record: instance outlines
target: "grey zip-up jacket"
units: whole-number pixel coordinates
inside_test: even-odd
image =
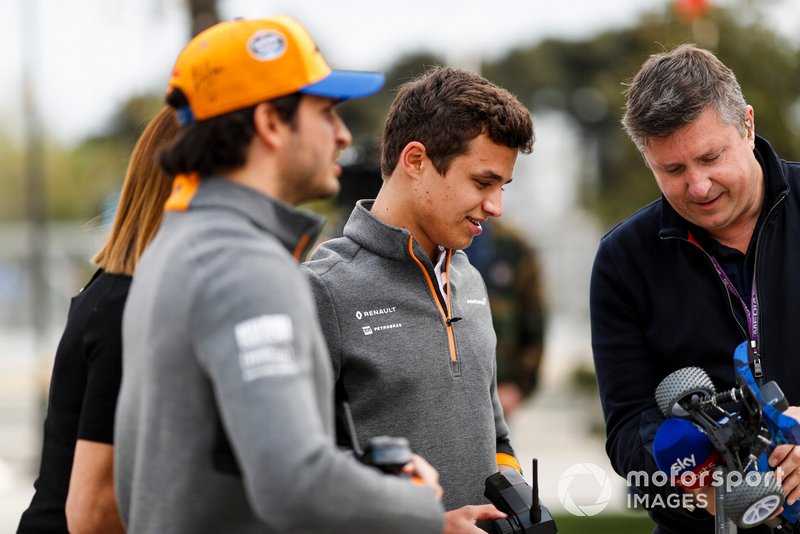
[[[167,203],[180,211],[167,212],[161,229],[137,267],[123,319],[123,383],[119,399],[115,432],[117,497],[129,533],[169,534],[174,533],[441,533],[444,514],[432,491],[403,479],[379,474],[375,469],[361,465],[334,446],[333,376],[309,287],[290,251],[300,252],[318,230],[319,220],[225,179],[204,177],[193,196],[188,183]]]
[[[314,252],[310,261],[304,264],[316,299],[322,327],[331,354],[338,395],[349,399],[360,446],[373,436],[390,435],[409,438],[412,447],[440,471],[446,509],[451,510],[465,505],[483,503],[484,478],[497,471],[497,463],[518,467],[508,440],[508,430],[496,392],[495,338],[484,281],[462,251],[447,251],[446,268],[450,305],[440,293],[431,261],[407,230],[386,225],[370,213],[372,201],[359,201],[346,224],[343,237],[322,243]]]

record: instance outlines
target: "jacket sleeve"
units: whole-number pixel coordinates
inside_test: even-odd
[[[342,338],[338,319],[331,295],[326,284],[318,274],[304,264],[301,268],[309,282],[316,307],[320,326],[327,345],[331,360],[334,377],[334,381],[338,381],[342,364]]]
[[[443,524],[442,507],[430,490],[400,478],[381,475],[374,469],[358,464],[351,456],[336,450],[330,431],[333,416],[330,401],[319,396],[332,396],[334,392],[318,390],[321,383],[330,385],[330,370],[307,282],[291,260],[253,252],[239,255],[234,261],[220,261],[220,267],[204,266],[203,275],[194,288],[196,294],[192,330],[197,356],[212,385],[222,422],[240,467],[247,497],[255,514],[276,531],[372,533],[441,532]]]
[[[500,466],[505,466],[510,467],[522,473],[522,469],[515,455],[515,453],[511,445],[508,428],[496,390],[496,379],[492,388],[492,401],[494,414],[496,433],[496,463]]]
[[[648,358],[648,349],[640,318],[645,312],[629,284],[633,276],[622,272],[608,242],[603,240],[596,255],[591,278],[590,307],[593,352],[600,397],[605,418],[607,436],[606,449],[612,465],[617,473],[628,480],[636,473],[645,473],[648,480],[652,480],[651,475],[658,470],[653,454],[653,439],[663,419],[655,401],[654,391],[662,377],[652,358]],[[640,491],[651,494],[683,493],[668,484],[662,487],[637,485]]]
[[[497,390],[497,360],[494,356],[492,366],[492,380],[490,388],[490,393],[494,417],[496,438],[496,463],[500,466],[507,466],[521,472],[522,470],[510,442],[509,430],[499,398]],[[488,294],[483,280],[479,277],[480,282],[483,284],[484,294],[488,301]]]

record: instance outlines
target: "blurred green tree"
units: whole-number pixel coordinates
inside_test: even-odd
[[[549,39],[532,46],[518,48],[484,65],[483,74],[517,94],[536,114],[550,110],[563,113],[577,125],[587,147],[592,147],[596,158],[576,156],[599,169],[586,169],[583,206],[598,214],[607,226],[615,223],[659,194],[651,175],[620,125],[624,104],[623,88],[649,55],[687,41],[713,50],[737,74],[746,98],[755,108],[757,132],[769,139],[784,158],[797,159],[800,154],[800,99],[796,88],[800,86],[800,50],[768,27],[762,15],[769,3],[741,0],[729,6],[714,6],[691,21],[679,15],[672,5],[643,15],[634,27],[607,31],[580,41]],[[47,145],[47,210],[49,218],[86,220],[97,215],[106,197],[117,190],[124,174],[130,152],[144,124],[162,104],[162,95],[143,95],[132,98],[112,117],[106,129],[72,148]],[[344,102],[338,110],[353,132],[356,160],[378,159],[377,147],[385,116],[398,85],[424,71],[429,66],[443,63],[442,59],[426,51],[398,58],[387,71],[387,85],[378,95],[353,103]],[[8,178],[0,182],[0,221],[22,217],[21,153],[12,143],[0,138],[0,154]],[[192,21],[203,14],[216,17],[210,0],[189,0]],[[539,137],[548,135],[547,131],[536,131]],[[587,180],[596,175],[596,183]]]
[[[514,92],[530,105],[534,113],[549,109],[565,113],[578,125],[587,144],[597,146],[599,185],[586,184],[585,190],[596,194],[584,197],[585,205],[600,216],[606,225],[612,225],[660,195],[651,174],[643,164],[641,157],[622,129],[620,122],[624,109],[624,84],[631,79],[648,56],[686,42],[694,42],[715,52],[736,74],[748,102],[754,106],[757,132],[767,138],[784,158],[794,159],[800,152],[800,102],[796,93],[800,78],[800,56],[796,48],[763,23],[759,5],[744,0],[729,7],[714,7],[693,20],[686,20],[669,5],[660,12],[647,13],[635,27],[605,32],[584,41],[547,40],[533,47],[516,49],[501,59],[485,66],[484,75]]]

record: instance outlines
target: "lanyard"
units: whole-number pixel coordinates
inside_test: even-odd
[[[712,262],[718,274],[726,288],[738,299],[744,311],[747,321],[748,331],[751,341],[757,343],[758,339],[758,303],[756,289],[756,279],[754,274],[751,289],[751,293],[750,306],[748,307],[730,279],[715,257],[710,256]]]
[[[751,291],[750,306],[748,307],[746,303],[739,293],[727,274],[714,256],[710,255],[709,256],[720,278],[727,289],[731,293],[738,299],[744,311],[747,322],[751,348],[753,349],[754,362],[754,369],[756,377],[761,377],[763,373],[758,348],[759,327],[758,322],[758,312],[759,308],[757,296],[756,285],[755,268],[754,270]]]
[[[716,258],[712,255],[707,253],[717,273],[727,290],[736,297],[742,307],[746,318],[748,333],[753,354],[753,359],[754,373],[757,378],[761,378],[763,373],[760,355],[758,351],[759,331],[758,316],[759,318],[759,307],[756,286],[755,265],[753,271],[753,276],[751,288],[750,306],[748,306]],[[688,240],[693,243],[703,250],[702,245],[689,233]]]

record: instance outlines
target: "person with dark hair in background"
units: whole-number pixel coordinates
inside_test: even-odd
[[[543,352],[546,309],[544,299],[540,268],[535,251],[515,227],[495,219],[490,219],[485,223],[480,237],[464,250],[473,266],[479,271],[487,287],[493,325],[497,338],[497,392],[507,420],[534,391],[538,384]]]
[[[288,17],[222,22],[199,34],[179,53],[166,96],[183,121],[179,136],[160,154],[163,168],[177,175],[161,229],[139,264],[123,319],[124,375],[117,412],[116,443],[117,492],[123,521],[131,534],[307,532],[324,533],[441,533],[444,526],[437,472],[417,455],[403,470],[418,479],[384,475],[335,447],[333,385],[328,355],[310,289],[297,263],[321,226],[321,219],[294,207],[305,200],[331,197],[339,191],[337,155],[351,142],[351,135],[333,107],[343,99],[371,95],[383,86],[383,74],[331,70],[303,26]]]
[[[623,124],[662,191],[662,198],[646,206],[611,230],[601,241],[593,267],[590,298],[593,352],[607,429],[606,449],[616,472],[625,477],[630,472],[657,472],[653,449],[654,437],[663,419],[653,394],[662,379],[679,368],[696,366],[704,369],[719,391],[734,387],[733,350],[745,340],[752,346],[752,372],[760,384],[777,379],[791,405],[800,402],[800,368],[792,356],[800,345],[800,330],[792,323],[800,314],[800,239],[800,165],[781,160],[766,140],[755,134],[755,109],[746,103],[734,73],[709,51],[686,45],[649,57],[629,86]],[[710,509],[651,508],[658,534],[714,532],[713,487],[701,488]],[[784,470],[783,487],[789,505],[800,496],[800,448],[781,444],[769,455],[770,466]],[[769,527],[762,525],[747,532],[769,532]],[[682,492],[680,488],[668,487],[659,491]],[[651,494],[660,488],[638,488]]]
[[[171,182],[155,162],[156,150],[175,136],[178,126],[174,111],[166,106],[145,128],[132,153],[109,237],[92,261],[98,268],[91,280],[72,300],[65,329],[56,353],[51,381],[39,476],[34,485],[36,490],[29,508],[23,513],[17,532],[34,534],[55,533],[98,533],[109,534],[124,532],[116,503],[113,477],[114,417],[122,370],[122,312],[138,260],[161,224],[164,203],[171,190]]]
[[[338,402],[349,401],[360,446],[373,436],[401,435],[441,473],[447,524],[477,533],[476,521],[498,518],[495,506],[483,503],[484,480],[501,466],[519,470],[495,387],[495,339],[484,283],[462,252],[482,230],[485,220],[502,215],[502,188],[510,182],[518,153],[532,150],[533,130],[530,113],[513,95],[472,72],[439,66],[400,87],[389,111],[382,140],[382,185],[376,199],[357,203],[344,229],[344,237],[321,243],[305,266],[333,362]]]

